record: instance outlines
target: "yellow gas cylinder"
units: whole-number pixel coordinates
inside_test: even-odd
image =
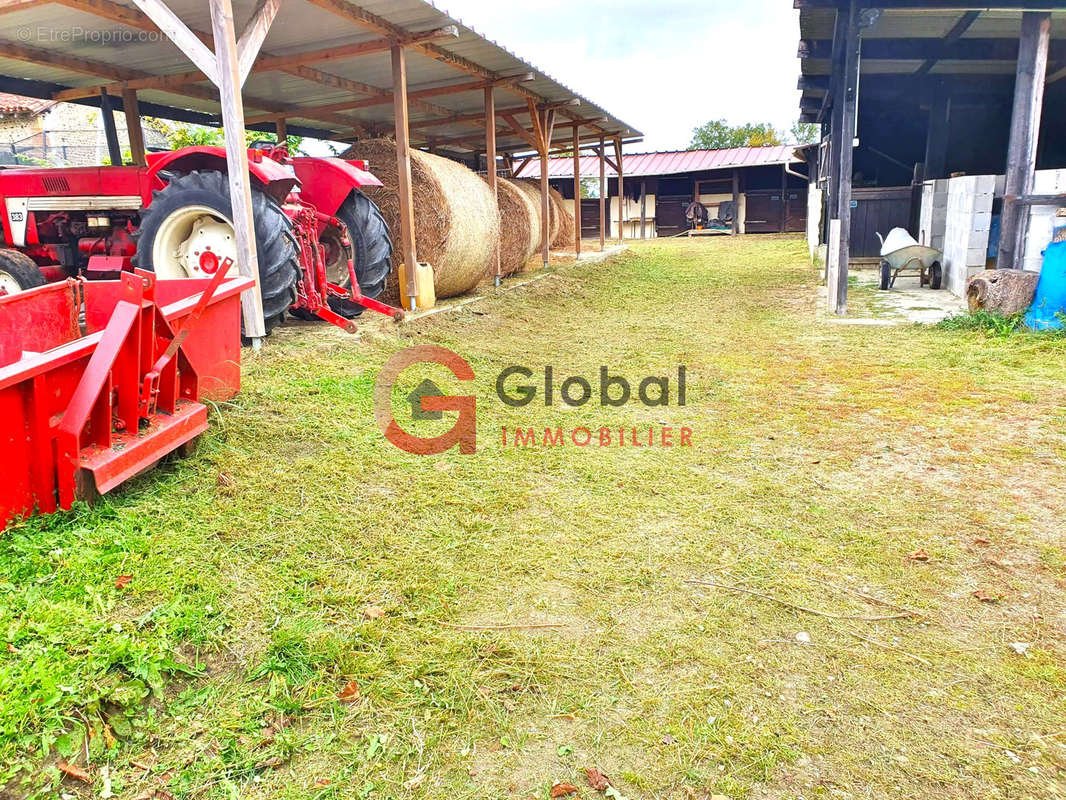
[[[430,264],[425,262],[419,262],[416,267],[415,276],[417,310],[426,310],[434,307],[436,302],[433,270]],[[410,312],[410,300],[406,286],[406,269],[399,269],[399,283],[402,307]]]

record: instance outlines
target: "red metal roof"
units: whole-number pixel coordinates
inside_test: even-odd
[[[15,94],[0,92],[0,114],[11,115],[27,114],[35,115],[55,105],[54,101],[28,97]]]
[[[795,145],[735,148],[716,150],[702,150],[625,154],[623,158],[623,170],[626,177],[634,177],[673,174],[740,167],[775,165],[798,162],[794,154]],[[573,177],[573,157],[560,157],[549,159],[549,178]],[[581,176],[587,178],[599,177],[599,161],[596,155],[581,156]],[[540,160],[534,159],[519,173],[519,177],[540,178]],[[615,176],[615,171],[607,164],[606,172],[608,176]],[[613,158],[608,149],[608,157]]]

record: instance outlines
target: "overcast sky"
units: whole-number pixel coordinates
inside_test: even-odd
[[[694,127],[712,119],[726,118],[730,123],[769,121],[787,132],[798,116],[798,15],[789,0],[525,0],[519,3],[502,0],[434,0],[436,5],[645,134],[645,143],[627,149],[631,151],[685,149]]]

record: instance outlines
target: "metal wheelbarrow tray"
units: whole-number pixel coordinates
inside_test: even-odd
[[[891,288],[901,273],[909,269],[918,269],[921,287],[927,285],[934,290],[941,288],[943,278],[942,263],[942,252],[933,248],[918,244],[913,244],[882,255],[880,270],[880,289],[886,290]]]
[[[235,395],[240,385],[240,293],[252,285],[251,278],[226,278],[222,268],[212,278],[157,282],[152,272],[123,273],[116,281],[66,280],[0,298],[0,456],[5,466],[5,480],[0,483],[0,530],[13,519],[70,508],[76,499],[90,500],[156,464],[164,456],[189,444],[208,427],[205,399],[221,400]]]

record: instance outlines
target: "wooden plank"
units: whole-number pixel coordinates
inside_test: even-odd
[[[487,86],[484,92],[484,107],[487,179],[498,209],[498,186],[496,136],[496,122],[494,89]],[[500,245],[498,241],[496,248],[495,257],[495,284],[499,286],[502,272]]]
[[[276,136],[279,144],[283,145],[287,145],[287,120],[283,118],[276,121]]]
[[[642,178],[641,183],[640,206],[640,210],[641,240],[646,239],[646,223],[647,219],[646,210],[646,179]]]
[[[624,185],[624,169],[622,149],[622,142],[620,137],[615,137],[614,142],[615,157],[618,167],[617,173],[619,206],[618,210],[619,240],[619,244],[624,244],[624,208],[625,204]]]
[[[398,173],[398,192],[404,277],[411,311],[417,311],[417,256],[413,210],[413,201],[408,120],[406,59],[403,45],[394,45],[391,50],[394,108],[394,118]]]
[[[851,197],[854,149],[853,145],[856,122],[859,73],[860,38],[859,33],[859,9],[857,0],[851,0],[848,12],[848,21],[844,49],[844,70],[841,97],[842,112],[840,116],[841,132],[841,147],[839,153],[839,203],[840,237],[835,286],[829,286],[827,294],[832,311],[838,315],[847,315],[847,286],[850,252],[851,218]]]
[[[575,126],[573,130],[573,157],[574,177],[573,181],[574,197],[573,201],[575,226],[575,255],[580,257],[581,249],[581,198],[580,151],[580,141],[579,128]]]
[[[110,161],[113,166],[123,166],[122,153],[118,139],[111,97],[106,90],[101,92],[100,99],[101,117]]]
[[[280,7],[280,0],[260,0],[241,34],[237,43],[239,75],[243,86],[259,53],[262,44]]]
[[[940,38],[926,36],[910,38],[866,38],[863,44],[863,60],[867,62],[880,60],[899,61],[990,61],[1015,62],[1019,54],[1018,40],[1008,38],[986,38],[964,37],[945,47]],[[832,41],[827,39],[800,41],[799,57],[805,59],[830,59],[832,54]],[[1066,41],[1056,41],[1051,43],[1049,52],[1054,60],[1066,56]]]
[[[130,146],[131,157],[133,165],[146,166],[146,156],[142,124],[136,90],[125,89],[122,93],[123,107]]]
[[[231,0],[209,0],[217,59],[215,69],[221,101],[232,215],[237,249],[237,266],[241,274],[254,279],[254,286],[241,297],[245,335],[255,342],[265,336],[265,329],[257,252],[256,247],[244,119],[235,30]]]
[[[740,196],[739,187],[739,178],[740,174],[738,169],[734,168],[732,171],[732,199],[734,211],[730,235],[737,235],[739,232],[739,218],[740,214],[739,201]]]
[[[139,9],[152,20],[155,24],[193,63],[214,85],[219,86],[220,77],[215,56],[203,41],[193,33],[177,15],[161,0],[131,0]],[[212,2],[212,9],[216,8]],[[232,18],[232,9],[229,14]]]
[[[1016,197],[1032,194],[1049,50],[1051,15],[1047,12],[1027,12],[1023,14],[1019,46],[1019,57],[1016,70],[1016,83],[1008,149],[1005,186],[997,266],[1002,269],[1020,268],[1023,260],[1024,242],[1029,216],[1029,207],[1016,202]]]
[[[605,170],[605,139],[601,136],[599,140],[598,150],[599,164],[599,240],[600,238],[599,246],[600,252],[604,252],[605,248],[607,212],[606,211],[606,198],[607,188]]]

